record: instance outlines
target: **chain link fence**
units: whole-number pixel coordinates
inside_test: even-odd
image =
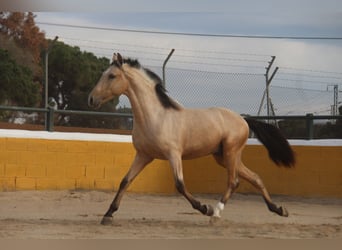
[[[256,115],[258,111],[258,107],[264,91],[265,79],[264,75],[260,74],[230,73],[189,70],[185,70],[176,68],[167,68],[166,73],[166,88],[170,96],[187,108],[203,108],[216,106],[229,108],[238,113]],[[147,67],[161,76],[163,70],[159,67]],[[127,98],[121,98],[119,105],[124,106],[129,105]]]
[[[259,74],[212,72],[166,67],[166,88],[170,96],[186,107],[191,108],[202,108],[216,106],[225,107],[231,109],[240,114],[258,115],[259,108],[260,110],[259,115],[267,115],[266,99],[262,102],[262,98],[266,87],[265,74]],[[294,84],[286,86],[286,82],[276,77],[269,88],[272,110],[274,110],[274,115],[304,115],[308,113],[312,113],[318,115],[330,115],[334,99],[334,93],[331,88],[323,87],[314,89],[302,88],[300,79]],[[162,68],[153,66],[147,67],[162,77]],[[124,107],[131,106],[126,98],[121,98],[119,105]]]
[[[266,79],[264,74],[235,73],[202,71],[198,70],[167,67],[166,71],[165,84],[169,95],[186,107],[191,108],[203,108],[217,106],[228,108],[240,114],[255,116],[267,116],[267,101],[263,98],[266,86]],[[279,120],[270,120],[281,129],[287,138],[304,139],[311,138],[342,138],[342,120],[326,119],[307,120],[303,119],[307,114],[320,115],[331,115],[331,108],[334,102],[335,94],[333,90],[325,85],[309,89],[307,81],[291,81],[290,84],[285,80],[275,77],[269,88],[269,95],[270,99],[269,106],[270,115],[284,117]],[[162,71],[161,67],[147,67],[162,77]],[[126,107],[130,105],[127,98],[121,98],[119,105]],[[298,119],[297,116],[303,116]]]
[[[270,91],[273,104],[277,115],[304,115],[308,113],[311,113],[319,115],[330,115],[333,103],[333,99],[334,95],[333,91],[329,90],[319,90],[298,88],[279,86],[270,86]]]
[[[202,108],[218,106],[228,108],[238,113],[253,116],[259,119],[256,115],[267,116],[266,99],[263,100],[266,84],[265,74],[259,73],[239,73],[219,72],[171,67],[166,67],[166,88],[170,96],[187,108]],[[334,89],[325,85],[309,89],[307,81],[291,81],[292,85],[276,76],[271,83],[269,90],[271,102],[270,109],[275,112],[270,114],[283,118],[278,118],[277,125],[283,131],[287,138],[342,138],[342,121],[340,117],[319,119],[310,118],[310,120],[302,119],[309,113],[320,116],[331,114],[331,108],[336,97]],[[85,128],[95,128],[128,130],[132,129],[133,121],[131,116],[95,116],[78,112],[62,113],[65,111],[55,111],[55,118],[61,115],[67,116],[70,121],[77,121],[77,124],[68,123],[62,126]],[[44,113],[35,113],[21,112],[23,117],[18,117],[18,111],[9,111],[4,107],[4,111],[0,112],[0,127],[8,127],[5,123],[28,124],[44,124]],[[126,96],[121,96],[117,111],[124,110],[125,114],[130,113],[130,104]],[[162,68],[158,66],[150,66],[149,69],[162,76]],[[95,121],[89,126],[84,124],[83,120]],[[16,122],[8,120],[16,118]],[[339,98],[336,102],[340,105]],[[302,116],[301,118],[292,116]],[[56,121],[52,121],[56,126]],[[45,129],[40,127],[36,129]]]

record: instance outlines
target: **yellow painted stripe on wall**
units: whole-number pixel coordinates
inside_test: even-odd
[[[127,142],[110,142],[21,138],[0,138],[0,191],[15,190],[46,190],[75,189],[91,189],[113,191],[117,190],[121,180],[127,171],[134,157],[135,151],[132,144]],[[271,194],[278,194],[304,196],[319,196],[342,197],[342,146],[293,146],[297,157],[297,165],[292,169],[278,167],[269,160],[265,147],[258,145],[247,145],[243,155],[243,160],[246,165],[260,176]],[[193,160],[184,161],[184,176],[186,185],[192,193],[221,193],[225,190],[227,177],[225,169],[216,164],[211,155]],[[171,169],[166,161],[155,160],[138,176],[128,190],[132,192],[155,193],[162,193],[169,194],[176,193]],[[251,185],[241,180],[238,192],[253,193],[258,191]]]

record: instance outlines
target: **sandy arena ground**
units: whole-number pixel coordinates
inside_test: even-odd
[[[280,217],[268,211],[261,197],[257,195],[250,195],[234,194],[222,214],[221,220],[213,225],[209,223],[209,218],[200,214],[193,209],[184,198],[178,195],[171,196],[138,194],[127,193],[124,197],[119,211],[114,216],[113,225],[107,226],[100,225],[100,220],[113,198],[114,193],[94,191],[17,191],[13,192],[0,192],[0,239],[91,239],[166,239],[209,239],[213,238],[228,239],[265,238],[305,239],[316,238],[333,238],[342,239],[342,199],[314,198],[305,198],[278,196],[273,197],[275,202],[286,207],[291,215],[287,218]],[[195,195],[203,202],[213,205],[217,203],[220,195]]]

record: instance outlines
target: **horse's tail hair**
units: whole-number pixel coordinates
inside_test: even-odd
[[[295,162],[295,155],[288,142],[279,129],[273,125],[258,121],[253,119],[245,118],[246,122],[247,122],[249,127],[255,134],[258,139],[267,149],[270,157],[278,166],[282,165],[286,167],[290,167],[294,166]]]

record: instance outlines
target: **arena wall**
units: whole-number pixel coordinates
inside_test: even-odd
[[[98,135],[71,133],[57,133],[9,130],[0,130],[0,191],[29,190],[57,190],[62,189],[79,190],[77,189],[116,191],[121,180],[129,168],[135,153],[130,136]],[[259,174],[271,194],[278,194],[313,197],[342,197],[342,140],[314,141],[290,141],[296,153],[297,163],[294,169],[290,169],[276,166],[268,157],[266,149],[252,138],[246,148],[243,155],[243,160],[250,169]],[[193,160],[184,161],[184,174],[185,182],[189,190],[194,193],[222,193],[225,188],[227,178],[225,169],[217,165],[211,156],[208,156]],[[130,187],[128,191],[135,192],[173,194],[177,192],[175,188],[171,170],[167,161],[155,160],[139,175]],[[253,193],[257,192],[255,188],[241,179],[238,192],[247,193]]]

